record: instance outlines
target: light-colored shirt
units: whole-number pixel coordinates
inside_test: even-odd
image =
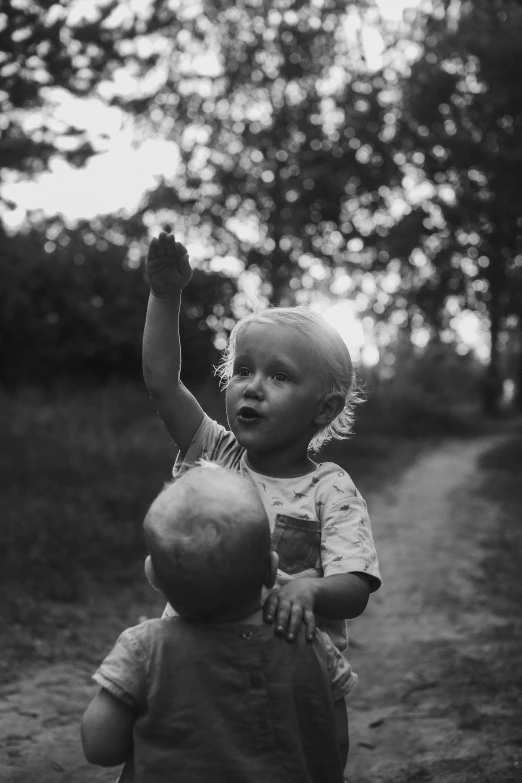
[[[150,620],[124,631],[94,676],[96,682],[137,713],[133,729],[134,783],[166,783],[177,779],[186,783],[215,783],[222,780],[228,783],[342,783],[343,777],[337,744],[328,656],[322,636],[308,643],[301,632],[293,644],[274,634],[271,626],[239,623],[215,625],[172,617]]]
[[[371,592],[378,589],[382,582],[366,504],[347,473],[334,462],[319,463],[313,471],[302,476],[287,478],[276,478],[257,473],[247,463],[245,450],[239,444],[232,433],[205,415],[204,419],[184,456],[178,456],[172,473],[177,478],[203,458],[239,473],[250,480],[258,490],[269,519],[273,545],[279,556],[277,586],[304,575],[318,577],[357,572],[367,574]],[[346,622],[318,619],[318,625],[329,634],[336,646],[343,651],[347,646]]]

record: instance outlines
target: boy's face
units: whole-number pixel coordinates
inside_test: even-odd
[[[291,330],[267,321],[253,321],[246,326],[237,339],[233,369],[226,394],[227,414],[230,426],[240,444],[250,453],[267,453],[288,449],[297,453],[305,452],[311,438],[319,428],[314,421],[320,408],[321,399],[317,364],[308,345]]]

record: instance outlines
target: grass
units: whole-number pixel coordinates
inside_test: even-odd
[[[483,491],[487,497],[499,504],[501,511],[497,524],[483,542],[483,552],[482,571],[479,588],[492,611],[501,622],[491,641],[491,655],[488,659],[488,675],[496,694],[496,706],[499,712],[507,712],[511,717],[505,733],[509,735],[515,734],[520,747],[522,732],[522,714],[520,710],[522,699],[522,618],[520,609],[522,602],[522,429],[521,424],[509,440],[482,457],[481,467],[486,470],[489,480],[485,485]]]
[[[89,578],[116,580],[124,579],[130,563],[142,554],[141,522],[147,505],[166,479],[175,453],[144,393],[131,388],[120,387],[64,393],[23,392],[15,399],[5,397],[2,402],[1,424],[7,449],[1,460],[2,482],[6,489],[0,502],[2,519],[3,585],[9,589],[23,581],[24,592],[34,596],[64,600],[79,600]]]
[[[492,609],[508,619],[519,617],[522,603],[522,481],[522,427],[519,423],[517,430],[507,441],[483,456],[479,466],[486,471],[489,479],[484,485],[483,493],[501,507],[501,515],[497,524],[483,543],[484,552],[482,582]],[[522,697],[522,676],[520,681]]]
[[[113,584],[129,583],[144,552],[141,526],[144,513],[156,493],[170,476],[176,450],[142,387],[116,385],[100,388],[46,391],[26,388],[14,396],[2,395],[0,410],[0,478],[4,490],[0,499],[0,548],[3,554],[2,575],[3,611],[16,617],[19,599],[81,601],[90,593],[92,581]],[[320,458],[337,461],[350,471],[356,483],[369,489],[400,471],[419,445],[404,446],[402,419],[372,401],[362,408],[356,434],[350,441],[329,446]],[[195,392],[204,408],[215,418],[224,422],[223,399],[212,386]],[[438,413],[431,421],[431,438],[452,430],[453,420],[448,413],[442,428]],[[424,412],[419,432],[410,426],[408,435],[426,435],[429,413]]]
[[[99,388],[48,390],[24,389],[14,395],[2,394],[0,409],[0,483],[4,489],[0,498],[0,550],[2,554],[2,578],[0,588],[0,644],[7,643],[13,662],[36,656],[51,658],[64,653],[71,625],[87,635],[83,641],[89,650],[88,623],[101,623],[99,606],[104,605],[104,616],[110,618],[106,638],[113,638],[115,622],[121,627],[158,608],[146,585],[141,571],[145,552],[142,535],[142,519],[150,502],[170,476],[176,450],[154,410],[143,387],[116,385]],[[401,471],[425,444],[426,440],[405,440],[401,433],[400,417],[384,416],[373,400],[361,417],[359,431],[352,440],[330,447],[321,458],[335,460],[350,472],[364,495]],[[213,417],[224,422],[223,401],[214,386],[195,392],[204,408]],[[441,431],[439,418],[431,420],[431,437],[437,437],[449,429],[447,421]],[[425,437],[430,413],[424,413],[422,428]],[[126,613],[128,605],[134,607],[132,618]]]

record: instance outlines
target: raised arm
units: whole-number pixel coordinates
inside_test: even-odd
[[[143,341],[143,372],[146,385],[157,410],[171,436],[181,451],[185,453],[203,419],[204,413],[196,399],[180,381],[181,355],[179,336],[179,317],[182,291],[191,279],[192,273],[185,247],[174,239],[174,235],[161,232],[159,238],[152,239],[147,259],[147,272],[151,289],[148,304]]]

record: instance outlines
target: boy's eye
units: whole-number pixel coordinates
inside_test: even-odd
[[[236,369],[236,374],[240,377],[246,377],[250,375],[250,371],[248,368],[244,367],[240,367],[237,371]]]
[[[273,375],[274,380],[282,382],[288,380],[288,376],[285,373],[279,372]]]

